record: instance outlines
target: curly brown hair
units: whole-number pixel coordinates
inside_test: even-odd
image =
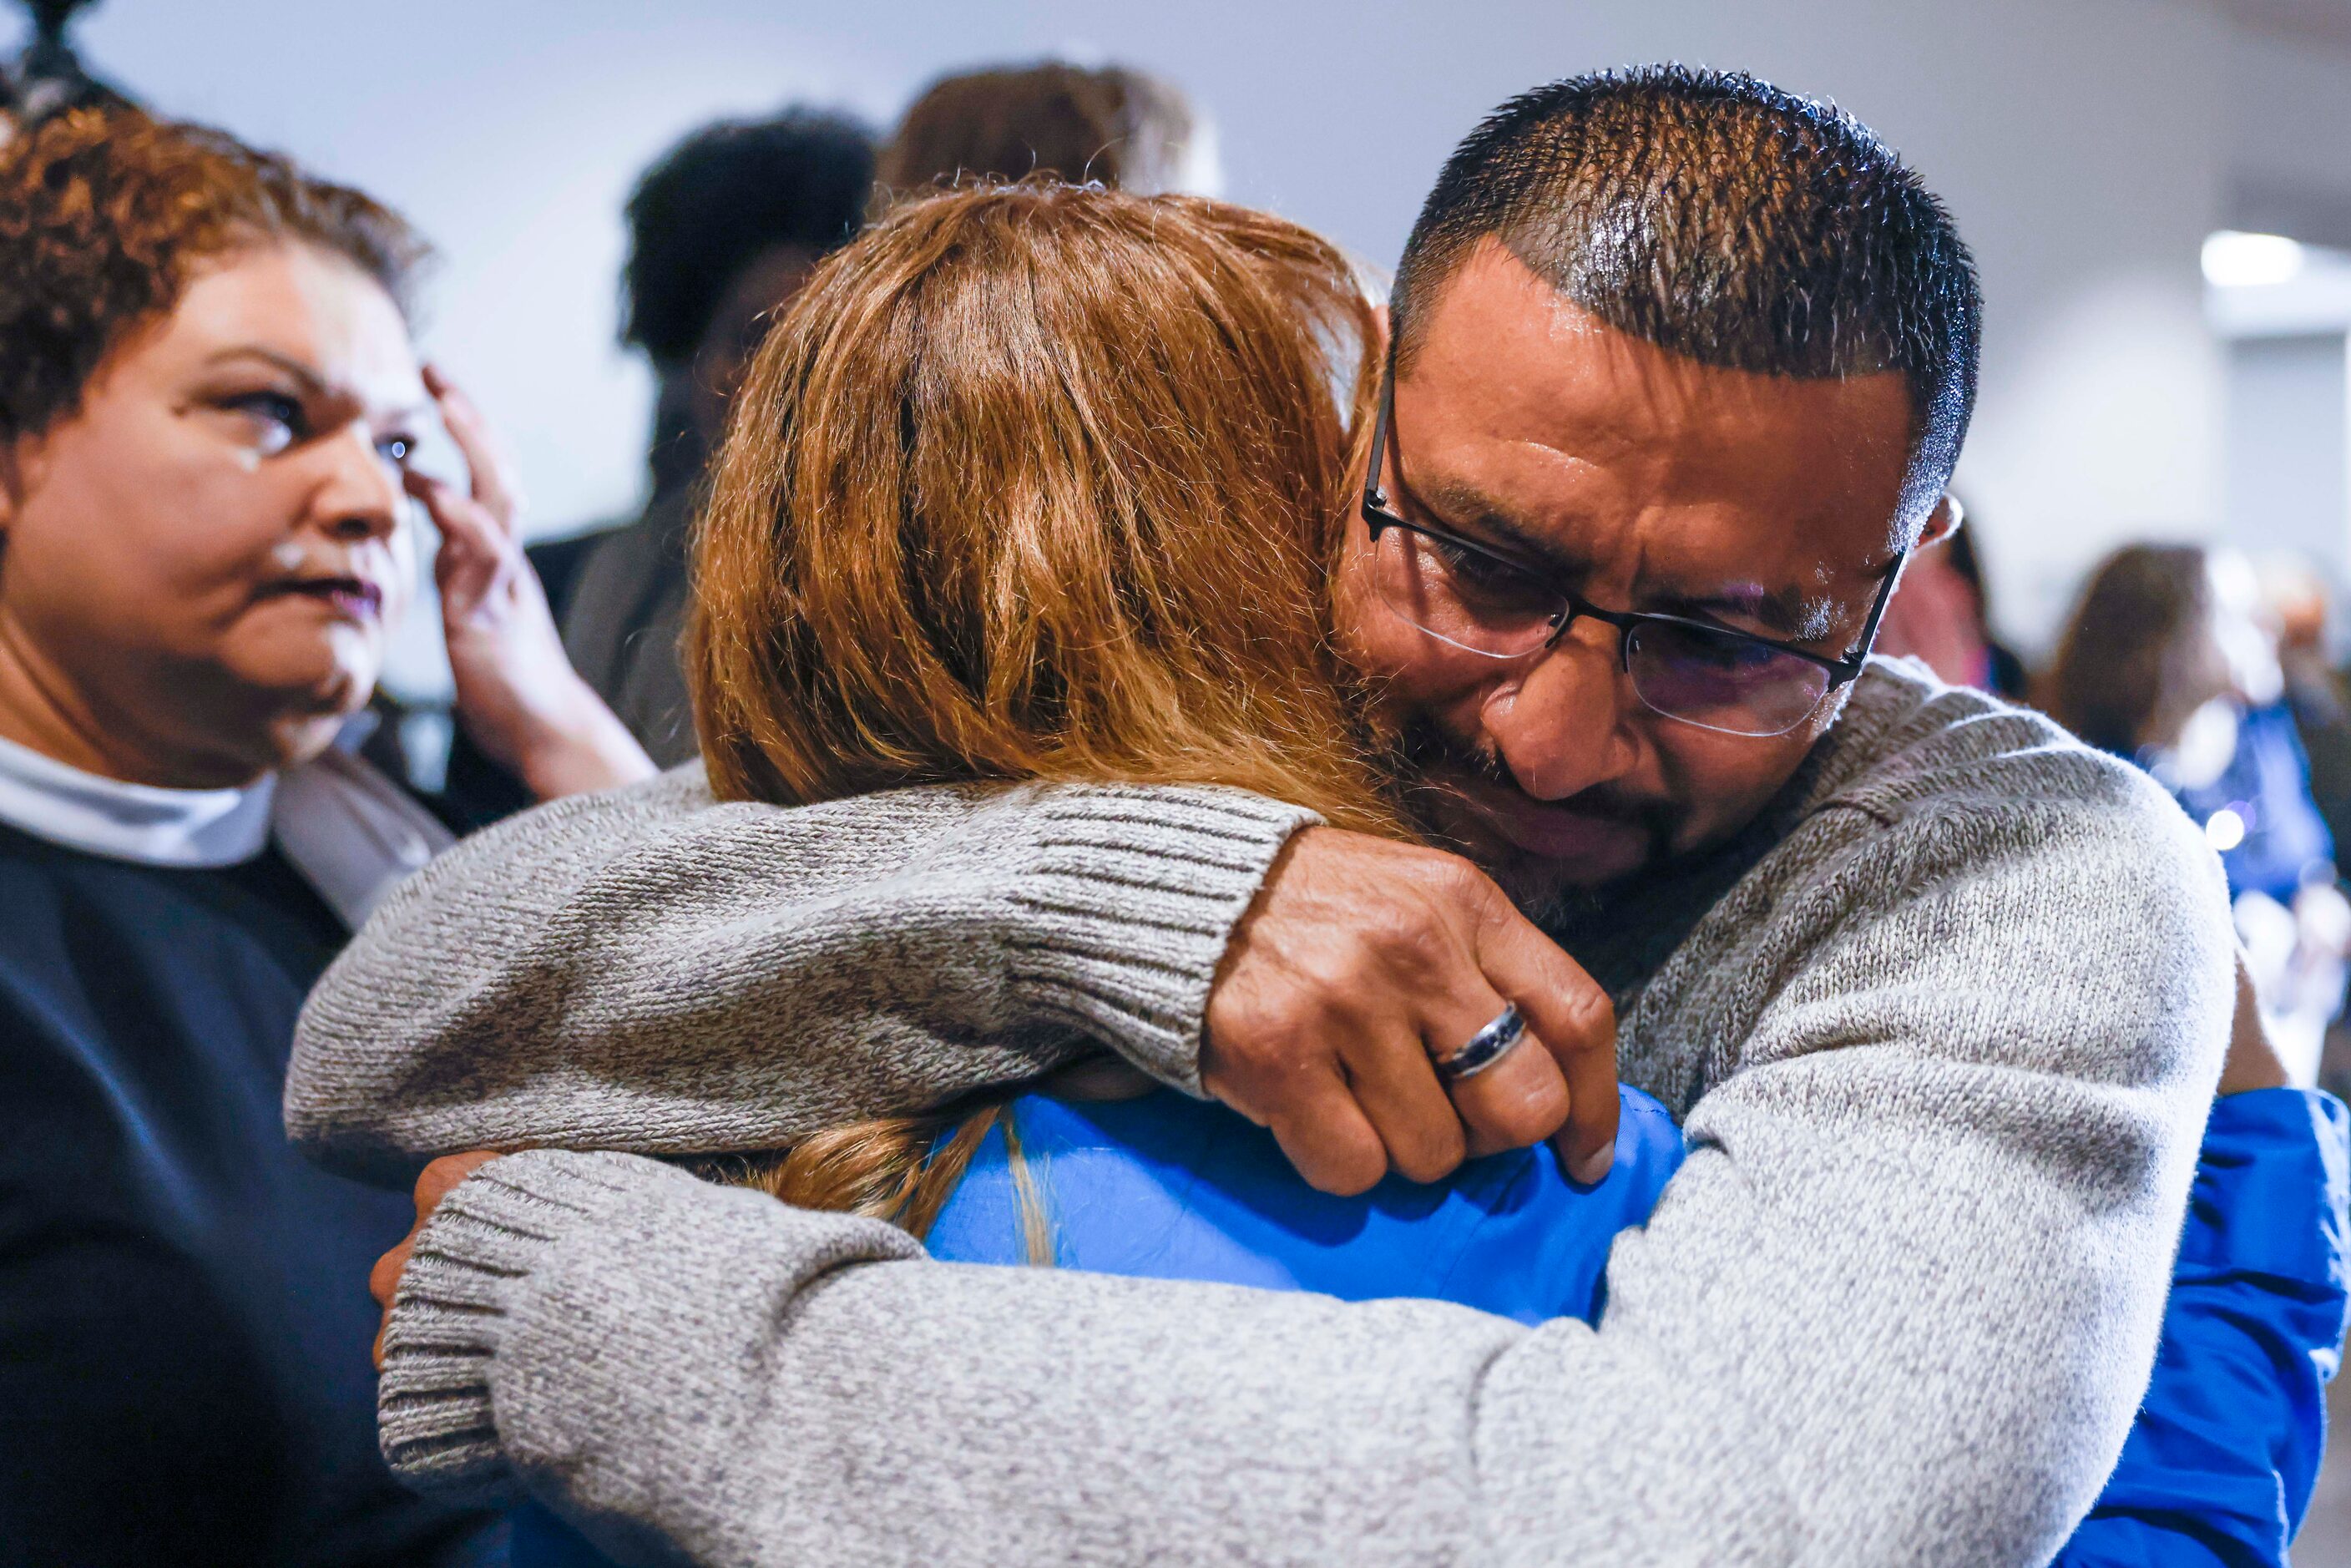
[[[429,247],[401,216],[357,190],[317,180],[281,155],[258,151],[217,130],[155,119],[135,110],[90,109],[60,115],[0,146],[0,440],[38,434],[78,411],[85,390],[108,357],[138,329],[172,311],[201,263],[254,243],[300,241],[345,258],[381,286],[406,315],[412,308],[411,289]]]

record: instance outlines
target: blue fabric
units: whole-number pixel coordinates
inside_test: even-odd
[[[2289,904],[2309,868],[2332,862],[2335,850],[2328,829],[2310,793],[2308,762],[2289,706],[2281,702],[2249,710],[2241,718],[2236,751],[2227,768],[2210,784],[2174,792],[2184,809],[2199,826],[2223,809],[2234,811],[2244,824],[2244,839],[2220,855],[2232,895],[2255,891]]]
[[[2089,1517],[2056,1561],[2066,1568],[2167,1568],[2283,1563],[2309,1500],[2325,1440],[2324,1386],[2337,1368],[2346,1315],[2346,1198],[2351,1193],[2351,1129],[2343,1103],[2320,1092],[2277,1088],[2217,1100],[2205,1134],[2150,1386],[2116,1469]]]
[[[1131,1276],[1210,1281],[1323,1293],[1352,1301],[1408,1296],[1447,1300],[1531,1323],[1561,1316],[1594,1317],[1608,1249],[1619,1229],[1644,1222],[1684,1155],[1680,1134],[1663,1107],[1640,1091],[1624,1088],[1615,1167],[1591,1189],[1571,1183],[1548,1146],[1470,1161],[1442,1183],[1423,1186],[1392,1176],[1361,1197],[1337,1197],[1311,1189],[1291,1169],[1270,1134],[1222,1107],[1166,1091],[1123,1102],[1070,1103],[1029,1095],[1012,1107],[1024,1154],[1045,1202],[1055,1266]],[[935,1257],[965,1262],[1021,1264],[1029,1254],[1001,1132],[991,1134],[925,1239]]]
[[[1165,1091],[1129,1102],[1076,1103],[1026,1096],[1012,1110],[1059,1267],[1313,1291],[1350,1300],[1413,1296],[1447,1300],[1526,1322],[1599,1316],[1606,1252],[1619,1230],[1644,1223],[1685,1153],[1678,1130],[1654,1099],[1625,1088],[1615,1168],[1592,1189],[1567,1181],[1548,1148],[1471,1161],[1444,1183],[1421,1187],[1393,1177],[1358,1198],[1330,1197],[1297,1178],[1270,1134],[1227,1110]],[[2346,1167],[2351,1167],[2351,1132],[2343,1104],[2325,1094],[2279,1089],[2217,1101],[2208,1127],[2152,1384],[2121,1459],[2093,1512],[2056,1561],[2069,1568],[2279,1563],[2308,1500],[2324,1437],[2322,1385],[2335,1372],[2344,1329]],[[1000,1132],[987,1139],[926,1240],[935,1257],[969,1263],[1024,1264],[1029,1250],[1012,1166]],[[609,1568],[607,1558],[535,1503],[516,1515],[515,1568]]]

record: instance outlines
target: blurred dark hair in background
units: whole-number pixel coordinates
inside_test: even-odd
[[[643,174],[626,208],[631,246],[623,275],[622,341],[643,350],[659,369],[677,368],[693,356],[730,285],[743,269],[768,250],[787,246],[803,250],[812,259],[849,241],[860,227],[874,176],[873,139],[862,125],[841,116],[793,109],[770,120],[720,121],[693,131]]]
[[[687,592],[685,546],[703,473],[745,368],[766,331],[821,257],[855,237],[873,193],[874,138],[852,118],[795,107],[768,119],[720,120],[693,131],[668,150],[643,174],[626,208],[631,246],[623,275],[622,341],[644,350],[659,379],[648,456],[653,496],[640,517],[532,551],[575,666],[665,767],[694,755],[694,737],[676,652]],[[510,808],[510,793],[476,776],[470,758],[451,758],[452,782],[486,801],[485,813]]]

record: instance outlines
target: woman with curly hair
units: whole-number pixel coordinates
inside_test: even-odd
[[[437,574],[460,713],[475,740],[546,797],[647,776],[651,764],[569,668],[518,546],[511,494],[471,405],[415,358],[404,300],[423,246],[392,212],[221,134],[125,112],[71,111],[0,147],[0,1556],[10,1562],[110,1565],[468,1563],[497,1560],[486,1516],[403,1493],[377,1455],[365,1354],[373,1325],[350,1280],[405,1224],[402,1200],[309,1168],[287,1145],[278,1105],[296,1010],[308,987],[382,893],[448,840],[434,820],[346,749],[414,578],[412,497],[441,533]],[[469,495],[410,466],[435,406],[473,470]]]

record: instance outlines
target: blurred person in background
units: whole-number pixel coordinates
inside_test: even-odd
[[[909,107],[882,155],[876,177],[887,192],[904,194],[935,183],[1052,175],[1070,183],[1094,182],[1143,195],[1171,191],[1215,196],[1222,183],[1214,130],[1173,84],[1123,65],[1087,68],[1050,60],[1033,65],[993,67],[956,73],[934,81]]]
[[[2325,1030],[2341,1009],[2351,937],[2351,908],[2336,887],[2335,842],[2312,795],[2310,771],[2273,633],[2261,619],[2259,580],[2241,553],[2189,545],[2134,545],[2116,551],[2095,569],[2062,633],[2041,694],[2045,710],[2081,738],[2144,767],[2173,793],[2222,858],[2237,923],[2277,1046],[2296,1082],[2314,1082]]]
[[[420,500],[442,538],[436,573],[462,719],[479,746],[545,798],[651,776],[651,762],[569,666],[517,539],[510,495],[477,413],[415,356],[405,308],[423,244],[394,213],[220,133],[122,112],[72,110],[0,147],[0,1561],[77,1566],[486,1564],[503,1550],[486,1515],[405,1492],[379,1456],[364,1357],[374,1325],[348,1275],[406,1227],[404,1202],[308,1165],[287,1144],[280,1101],[296,1011],[315,978],[388,888],[449,841],[434,819],[338,742],[368,699],[416,570],[409,500]],[[411,466],[435,409],[473,470],[470,495]]]
[[[2304,558],[2283,555],[2267,558],[2257,563],[2266,622],[2274,628],[2285,700],[2291,710],[2307,758],[2312,796],[2335,843],[2351,842],[2351,691],[2334,658],[2330,643],[2331,593],[2325,577]]]
[[[685,136],[643,175],[626,210],[632,244],[623,276],[622,342],[644,352],[659,380],[649,461],[652,495],[642,515],[623,526],[533,551],[557,603],[573,663],[663,767],[691,758],[695,745],[676,652],[686,597],[685,540],[701,476],[724,423],[728,400],[774,314],[791,298],[816,261],[856,234],[872,190],[874,150],[870,133],[846,118],[795,109],[768,120],[714,122]],[[453,758],[453,789],[466,788],[465,764]]]
[[[574,663],[664,767],[692,757],[695,741],[677,653],[687,594],[685,539],[705,468],[724,423],[728,400],[768,324],[790,299],[817,259],[854,235],[879,183],[885,193],[958,178],[1017,178],[1040,172],[1146,190],[1196,189],[1216,180],[1213,141],[1176,89],[1136,70],[1051,63],[959,73],[938,80],[917,99],[877,162],[869,134],[849,120],[798,110],[764,121],[718,123],[689,135],[644,174],[627,209],[632,236],[622,341],[644,350],[660,379],[650,465],[653,496],[641,517],[622,528],[535,549],[532,559],[549,585]],[[465,821],[487,821],[524,803],[462,746],[452,754],[448,791]]]
[[[1921,549],[1910,563],[1880,625],[1878,648],[1886,654],[1917,657],[1948,684],[1973,688],[2012,700],[2023,699],[2028,679],[2021,658],[1997,640],[1991,630],[1984,577],[1973,541],[1974,530],[1961,525],[1945,542]],[[1952,507],[1965,515],[1955,498]]]

